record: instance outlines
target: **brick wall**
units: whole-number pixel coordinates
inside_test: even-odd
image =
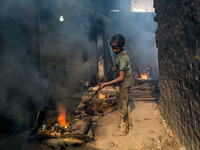
[[[170,127],[176,135],[180,140],[187,150],[199,150],[200,146],[200,87],[199,89],[200,81],[200,59],[199,57],[200,51],[200,2],[197,0],[159,0],[161,1],[154,0],[154,4],[155,10],[157,14],[153,19],[158,22],[158,27],[156,33],[156,41],[158,49],[159,68],[160,74],[160,110],[162,115],[167,121]]]

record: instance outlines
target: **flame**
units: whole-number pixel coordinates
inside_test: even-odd
[[[66,123],[66,111],[63,107],[59,106],[59,111],[60,115],[58,116],[57,120],[60,124],[62,126],[68,126],[69,124],[70,123]]]
[[[141,78],[143,79],[147,79],[149,77],[145,74],[141,74]]]
[[[105,98],[107,96],[105,95],[100,92],[98,92],[98,98]]]

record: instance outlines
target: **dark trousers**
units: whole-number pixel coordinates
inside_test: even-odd
[[[127,133],[128,133],[128,127],[132,125],[132,120],[131,115],[130,106],[128,102],[128,100],[130,89],[132,87],[125,88],[121,88],[120,86],[119,92],[120,90],[120,95],[118,104],[118,108],[120,117],[120,131]]]

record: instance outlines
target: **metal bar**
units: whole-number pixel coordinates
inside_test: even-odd
[[[139,65],[138,67],[139,77],[141,77],[141,71]]]
[[[114,53],[110,45],[109,44],[109,40],[107,40],[108,47],[110,54],[113,65],[114,68],[115,65],[115,58]]]

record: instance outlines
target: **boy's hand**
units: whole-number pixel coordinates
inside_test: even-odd
[[[113,72],[117,71],[117,67],[113,67],[112,70]]]
[[[100,86],[100,89],[104,88],[107,84],[106,83],[102,83]]]

